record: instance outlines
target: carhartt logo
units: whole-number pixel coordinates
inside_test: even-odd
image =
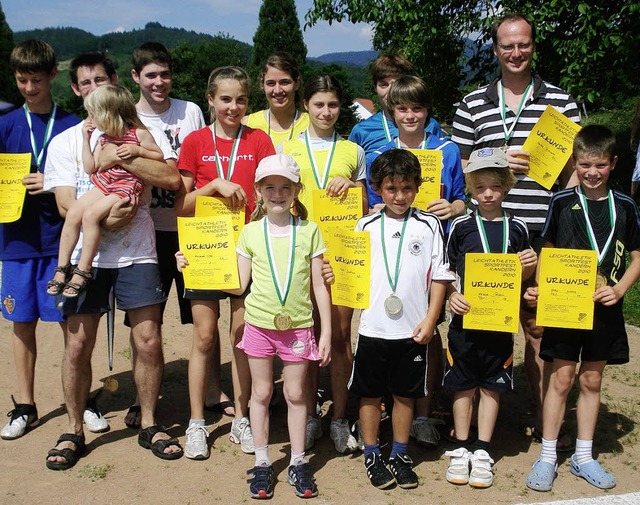
[[[505,382],[503,378],[501,377],[499,377],[496,381],[496,383],[500,384],[504,384]]]
[[[420,362],[424,361],[423,357],[421,355],[417,355],[414,359],[413,361],[416,362]]]
[[[400,232],[397,232],[391,236],[393,237],[391,238],[396,239],[400,239],[401,237],[401,236]]]

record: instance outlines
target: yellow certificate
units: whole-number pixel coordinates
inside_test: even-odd
[[[331,197],[327,195],[325,190],[314,190],[312,194],[313,208],[313,214],[309,213],[309,219],[317,223],[321,231],[328,249],[331,250],[335,242],[334,229],[349,231],[353,230],[357,222],[363,214],[362,187],[350,188],[342,195],[338,197]]]
[[[464,296],[471,306],[470,310],[463,318],[463,328],[479,330],[509,332],[514,333],[518,332],[522,266],[517,254],[483,253],[467,253],[465,257]]]
[[[559,112],[549,104],[530,133],[521,149],[530,153],[528,176],[549,190],[557,179],[572,153],[573,141],[581,127]]]
[[[370,234],[366,232],[345,231],[334,228],[335,239],[333,242],[333,246],[328,255],[336,280],[331,288],[332,304],[361,309],[369,308],[370,281]]]
[[[239,287],[239,280],[231,216],[220,216],[199,218],[178,217],[179,246],[190,265],[183,270],[184,279],[186,288],[207,290],[220,289],[234,289]]]
[[[17,221],[21,217],[26,191],[26,187],[22,184],[22,180],[26,175],[30,173],[31,163],[31,153],[15,154],[3,154],[0,154],[0,223],[8,223]]]
[[[594,308],[593,295],[595,291],[595,287],[597,268],[597,253],[592,250],[582,250],[547,248],[543,248],[540,255],[539,286],[539,294],[536,323],[541,326],[582,329],[593,329]]]
[[[203,217],[227,215],[231,216],[234,234],[234,243],[237,243],[241,231],[245,222],[245,209],[233,210],[229,207],[227,198],[218,197],[196,196],[195,209],[195,217]]]
[[[427,210],[428,204],[442,197],[441,175],[443,160],[443,153],[441,150],[419,149],[408,149],[408,151],[415,155],[420,162],[421,170],[422,183],[416,196],[413,206],[423,210]]]

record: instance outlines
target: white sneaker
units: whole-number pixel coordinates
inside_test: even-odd
[[[208,458],[210,454],[209,446],[207,442],[208,432],[206,426],[194,424],[190,424],[186,431],[186,442],[184,451],[186,458],[197,460],[203,460]]]
[[[86,426],[89,431],[95,433],[100,433],[109,431],[110,427],[108,421],[104,417],[95,404],[95,402],[87,402],[86,408],[83,414],[83,419]]]
[[[348,420],[343,418],[332,421],[330,425],[330,437],[333,441],[337,452],[344,454],[354,453],[358,448],[358,444],[357,441],[350,432]]]
[[[471,454],[467,449],[461,447],[453,451],[448,451],[443,455],[451,457],[450,462],[446,472],[446,480],[451,483],[456,484],[467,484],[469,481],[469,469]]]
[[[24,435],[28,429],[36,427],[39,423],[38,413],[35,405],[27,404],[17,404],[12,396],[12,400],[15,408],[6,415],[11,419],[3,428],[0,433],[0,438],[10,440],[18,438]]]
[[[323,435],[320,418],[313,416],[308,416],[306,428],[306,433],[305,450],[311,449],[314,445],[316,440],[319,440]]]
[[[469,475],[469,485],[475,488],[487,488],[491,486],[494,478],[493,467],[494,461],[486,451],[478,448],[470,457],[471,463],[471,471]]]
[[[247,454],[253,454],[255,451],[255,447],[250,425],[250,420],[246,417],[233,420],[229,437],[230,441],[236,444],[240,444],[241,451]]]

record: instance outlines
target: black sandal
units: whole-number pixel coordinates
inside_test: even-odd
[[[59,266],[55,267],[54,272],[64,274],[64,281],[59,281],[55,279],[51,279],[47,284],[47,294],[53,296],[60,295],[63,291],[67,284],[70,279],[72,271],[72,266],[69,262],[66,266]]]
[[[77,447],[74,449],[68,448],[58,449],[54,448],[50,450],[47,455],[46,465],[48,469],[55,470],[65,470],[71,468],[76,464],[80,457],[85,451],[86,448],[84,436],[77,435],[69,433],[66,433],[61,435],[56,444],[56,446],[63,442],[72,442]],[[66,460],[62,462],[58,461],[49,461],[48,457],[62,457]]]
[[[87,287],[88,282],[93,278],[91,271],[84,271],[77,268],[74,268],[72,276],[77,275],[83,279],[83,282],[80,284],[69,281],[62,292],[62,296],[69,298],[75,298],[84,291]]]
[[[161,459],[168,460],[172,460],[179,459],[184,454],[181,446],[176,438],[160,439],[152,442],[154,436],[158,433],[162,433],[167,434],[166,428],[160,425],[154,425],[139,431],[138,440],[139,445],[144,448],[150,449],[155,456]],[[166,453],[163,451],[169,446],[175,446],[180,450],[176,452]]]

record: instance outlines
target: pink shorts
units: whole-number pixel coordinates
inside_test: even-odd
[[[254,326],[249,323],[245,323],[243,338],[236,346],[241,349],[250,357],[263,358],[272,357],[277,354],[282,361],[297,362],[306,360],[317,361],[321,359],[314,335],[313,327],[284,330],[267,329]]]

